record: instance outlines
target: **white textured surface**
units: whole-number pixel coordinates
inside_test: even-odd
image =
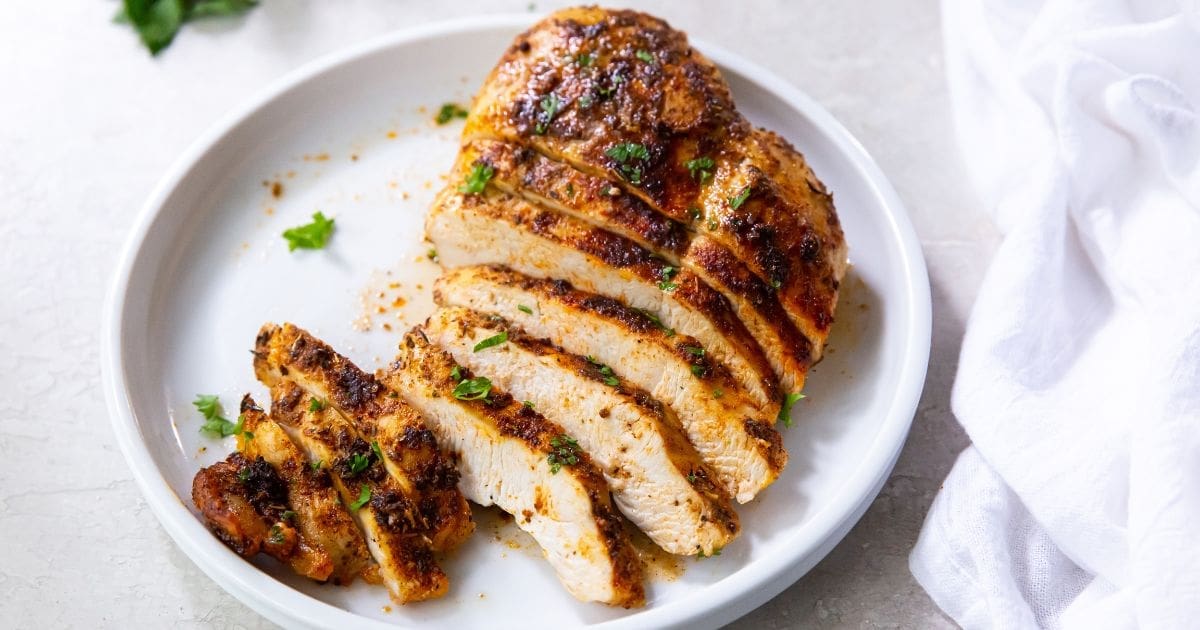
[[[526,11],[529,3],[469,0],[443,4],[350,0],[334,3],[268,0],[245,20],[190,26],[158,60],[149,58],[128,31],[109,22],[116,3],[93,2],[50,8],[40,3],[12,3],[0,16],[0,265],[0,374],[0,588],[0,625],[15,627],[158,627],[167,626],[265,627],[269,625],[210,582],[167,538],[144,503],[112,440],[99,386],[97,343],[102,301],[119,247],[140,204],[167,165],[214,119],[276,77],[324,53],[393,29],[477,11]],[[728,3],[641,3],[694,35],[737,52],[790,79],[831,110],[872,152],[909,206],[929,264],[934,300],[934,344],[927,386],[909,441],[892,478],[865,517],[840,546],[806,578],[736,625],[743,627],[949,627],[906,570],[906,559],[934,491],[965,441],[947,405],[965,315],[996,240],[993,228],[968,193],[951,136],[940,55],[936,2],[778,2]],[[538,13],[567,3],[538,2]]]

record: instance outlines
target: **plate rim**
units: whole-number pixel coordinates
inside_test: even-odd
[[[151,510],[177,546],[214,582],[250,608],[282,626],[325,628],[353,623],[354,627],[397,628],[406,624],[363,617],[294,589],[250,565],[211,537],[163,477],[138,429],[125,378],[125,358],[122,351],[125,310],[133,267],[166,200],[203,156],[245,120],[294,87],[345,64],[386,49],[438,37],[470,31],[528,27],[545,16],[501,13],[433,22],[388,33],[329,53],[298,66],[219,117],[170,165],[140,209],[121,251],[105,301],[101,333],[100,363],[107,408],[119,448]],[[823,534],[807,546],[808,552],[800,556],[781,555],[762,558],[715,583],[667,605],[656,607],[595,625],[602,628],[690,626],[716,627],[746,614],[790,586],[825,556],[860,518],[886,481],[904,444],[922,392],[928,364],[932,324],[932,307],[928,277],[922,249],[903,203],[885,175],[858,140],[825,109],[797,87],[772,72],[740,56],[698,38],[689,38],[692,45],[720,66],[728,68],[804,113],[841,150],[883,203],[890,233],[899,247],[911,326],[903,332],[908,350],[884,421],[861,462],[846,480],[842,490],[810,517],[810,525],[795,536],[814,530]]]

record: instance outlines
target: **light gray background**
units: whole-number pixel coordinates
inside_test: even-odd
[[[393,0],[267,0],[246,19],[189,26],[162,56],[151,60],[127,29],[109,23],[118,3],[95,0],[70,3],[10,2],[0,16],[0,375],[0,627],[266,627],[270,625],[212,583],[173,544],[151,514],[113,441],[100,387],[98,343],[103,298],[121,245],[140,205],[168,164],[216,118],[280,75],[318,56],[391,30],[471,13],[529,11],[529,2],[466,0],[434,3]],[[907,557],[934,494],[966,439],[951,415],[948,402],[965,318],[998,237],[968,189],[954,142],[943,75],[937,5],[933,0],[863,0],[779,2],[645,2],[637,5],[708,41],[738,53],[789,79],[831,110],[874,155],[907,204],[924,248],[933,287],[933,349],[926,387],[912,432],[895,472],[859,525],[812,573],[734,626],[742,628],[807,627],[952,627],[908,574]],[[541,1],[538,14],[567,3]]]

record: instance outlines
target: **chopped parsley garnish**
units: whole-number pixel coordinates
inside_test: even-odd
[[[244,424],[244,415],[240,415],[236,423],[230,421],[222,416],[222,409],[217,395],[198,395],[193,404],[206,420],[200,427],[201,432],[213,438],[221,438],[242,433]]]
[[[282,527],[278,524],[273,524],[269,532],[268,541],[269,544],[278,545],[282,544],[285,540],[285,538]]]
[[[349,506],[350,509],[357,511],[366,505],[369,501],[371,497],[371,491],[370,487],[364,484],[361,487],[358,499]]]
[[[478,352],[482,350],[502,344],[508,341],[508,331],[503,331],[500,333],[482,340],[473,346],[473,352]]]
[[[487,184],[494,175],[494,168],[486,163],[480,162],[474,162],[472,169],[464,181],[458,188],[459,192],[470,194],[479,194],[483,192]]]
[[[529,306],[522,304],[518,304],[517,307],[521,312],[532,315],[533,311]]]
[[[376,458],[381,462],[385,459],[381,448],[378,441],[371,441],[371,448]]]
[[[288,242],[288,250],[293,251],[297,249],[321,249],[325,247],[334,229],[335,220],[327,218],[321,211],[312,214],[313,222],[285,230],[282,235]]]
[[[617,162],[622,175],[632,184],[640,184],[642,180],[642,166],[633,163],[634,160],[644,163],[649,160],[650,156],[648,149],[642,144],[625,142],[614,145],[606,150],[605,154]]]
[[[795,403],[806,397],[801,392],[796,392],[785,395],[778,415],[777,420],[782,422],[786,427],[791,427],[793,422],[790,416],[791,410]]]
[[[574,466],[579,462],[580,448],[577,441],[569,435],[563,434],[549,440],[553,451],[546,457],[553,475],[559,472],[563,466]]]
[[[455,388],[452,393],[454,397],[460,400],[477,400],[486,399],[491,390],[491,381],[485,377],[477,377],[470,379],[462,380]]]
[[[699,219],[701,215],[701,211],[698,207],[692,206],[694,207],[689,207],[687,211],[689,216],[692,221],[695,221]]]
[[[712,392],[714,399],[719,399],[723,397],[724,393],[721,388],[714,388]]]
[[[727,201],[731,208],[736,209],[740,208],[749,197],[751,193],[751,186],[746,186],[737,196],[728,198]]]
[[[693,473],[688,473],[687,476],[689,483],[695,484],[698,479],[697,475]]]
[[[249,467],[239,469],[237,476],[238,480],[242,483],[249,483],[251,476],[251,471]]]
[[[323,459],[318,459],[310,463],[311,468],[314,472],[321,470],[323,463]]]
[[[250,431],[246,430],[242,430],[241,434],[244,438],[250,440],[250,439],[254,439],[254,433]]]
[[[710,219],[707,224],[707,227],[709,231],[714,231],[717,229],[718,225],[716,221]]]
[[[288,522],[294,522],[296,516],[296,512],[291,510],[287,510],[282,513],[281,517],[281,521]]]
[[[600,88],[598,91],[602,97],[607,97],[617,90],[620,84],[625,79],[619,74],[614,74],[611,79],[610,87],[606,88]]]
[[[678,288],[677,284],[671,282],[671,280],[678,271],[677,268],[670,266],[665,266],[661,272],[661,276],[662,280],[657,285],[660,290],[669,292]]]
[[[771,282],[771,286],[776,289],[778,289],[781,287],[782,283],[779,279],[773,279]]]
[[[430,261],[437,262],[438,258],[438,253],[436,249],[431,248],[427,251],[426,256]]]
[[[315,397],[310,401],[309,410],[311,412],[320,412],[326,408],[326,402],[321,399]]]
[[[705,367],[701,365],[694,365],[689,366],[692,374],[697,377],[702,377],[705,372]]]
[[[608,386],[615,387],[619,384],[619,380],[615,375],[611,367],[599,362],[591,355],[587,355],[585,358],[588,362],[597,367],[600,374],[603,378],[603,382]]]
[[[439,125],[443,125],[448,123],[455,118],[466,118],[469,112],[465,109],[456,103],[445,103],[440,108],[435,118],[435,122]]]
[[[667,337],[673,337],[676,332],[673,328],[669,328],[663,323],[659,317],[643,309],[638,309],[639,311],[660,329],[665,332]]]
[[[461,371],[461,366],[456,365],[451,369],[450,374],[451,378],[457,383],[462,381],[463,377]]]
[[[528,400],[523,400],[522,403],[523,407],[530,409],[534,409],[535,407],[534,403],[532,401]]]
[[[542,112],[538,115],[539,121],[535,127],[535,133],[539,135],[545,134],[548,127],[561,108],[562,102],[556,94],[550,93],[541,99],[539,106]]]
[[[348,462],[348,468],[351,474],[355,475],[365,470],[370,466],[371,458],[365,454],[357,453],[353,453]]]
[[[697,357],[701,357],[705,356],[705,349],[702,347],[692,347],[688,346],[683,349],[690,354]]]
[[[685,165],[693,179],[698,181],[702,184],[708,182],[712,176],[712,169],[715,164],[713,160],[707,156],[703,156],[698,158],[687,161]]]
[[[574,197],[575,193],[575,190],[573,185],[574,184],[569,182],[567,185],[566,192],[568,196],[573,197]]]
[[[697,558],[702,559],[708,557],[713,557],[721,555],[722,548],[718,547],[714,547],[711,553],[707,555],[701,550],[698,551]]]
[[[643,49],[638,49],[635,54],[638,59],[646,63],[651,64],[655,64],[655,58],[648,51]]]
[[[579,107],[585,109],[589,108],[592,104],[593,100],[590,95],[583,95],[578,99],[578,103]]]
[[[588,53],[580,53],[575,59],[577,64],[582,67],[587,67],[591,66],[594,61],[594,56]]]

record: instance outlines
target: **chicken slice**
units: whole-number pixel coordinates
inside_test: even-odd
[[[458,476],[452,462],[442,454],[420,415],[392,391],[306,331],[291,324],[267,324],[261,329],[256,341],[254,366],[257,376],[264,384],[271,386],[285,379],[292,381],[321,402],[338,410],[365,442],[376,442],[386,471],[395,481],[405,500],[416,507],[432,549],[438,551],[451,549],[467,538],[474,530],[469,506],[457,487]]]
[[[480,264],[504,264],[529,276],[562,278],[583,289],[613,297],[633,307],[655,314],[665,328],[698,338],[712,357],[725,364],[761,408],[779,404],[777,379],[759,344],[735,315],[727,300],[688,270],[678,270],[627,239],[551,210],[536,208],[525,201],[489,188],[480,194],[462,194],[449,187],[440,193],[426,221],[427,236],[436,244],[440,262],[449,267]]]
[[[435,285],[435,299],[439,304],[460,306],[508,318],[528,334],[546,340],[576,355],[592,355],[597,361],[609,366],[620,379],[644,390],[674,412],[693,445],[732,497],[744,504],[777,478],[788,459],[779,434],[772,426],[776,416],[763,414],[722,365],[708,360],[706,348],[699,341],[680,334],[670,336],[641,313],[610,298],[575,290],[566,282],[532,278],[498,266],[450,269]]]
[[[224,543],[238,554],[248,558],[263,552],[290,566],[298,574],[320,581],[327,580],[333,572],[334,564],[326,551],[306,538],[285,515],[289,507],[286,485],[273,468],[262,458],[251,460],[235,452],[225,460],[201,469],[193,478],[192,501],[202,515],[209,529]]]
[[[398,482],[386,473],[373,446],[362,439],[338,411],[289,380],[279,380],[272,385],[272,415],[287,434],[304,452],[313,465],[328,473],[334,487],[365,536],[369,551],[379,565],[379,573],[393,601],[401,604],[440,597],[448,590],[448,579],[435,560],[426,534],[427,528],[418,505],[411,501],[399,486]]]
[[[335,584],[350,584],[356,576],[365,574],[373,580],[377,571],[359,531],[343,505],[326,472],[314,469],[278,425],[247,395],[241,403],[244,431],[238,438],[239,450],[248,461],[265,460],[275,471],[287,488],[288,508],[281,518],[282,524],[298,530],[301,548],[307,546],[319,549],[331,562],[331,570],[325,577]]]
[[[479,374],[486,374],[493,384],[532,407],[572,435],[602,470],[621,512],[663,549],[673,554],[710,554],[728,544],[739,533],[739,523],[727,493],[687,439],[672,412],[641,389],[620,381],[606,365],[564,352],[547,341],[532,338],[499,318],[456,306],[437,310],[422,328],[432,343],[447,351],[457,363]],[[483,347],[500,339],[506,340],[494,346]]]
[[[440,442],[457,454],[462,477],[459,485],[471,500],[482,505],[496,505],[513,516],[517,524],[537,541],[565,588],[577,599],[627,607],[643,606],[642,567],[611,501],[603,476],[570,435],[532,409],[492,387],[486,379],[457,366],[451,357],[431,344],[419,328],[405,335],[398,357],[384,377],[428,418]]]
[[[728,249],[764,282],[776,289],[783,307],[798,329],[813,342],[812,358],[819,358],[834,312],[839,284],[847,266],[845,241],[830,195],[797,151],[775,134],[755,128],[737,111],[729,88],[714,64],[689,46],[686,36],[659,19],[633,11],[585,7],[558,11],[518,37],[487,78],[475,100],[462,139],[499,139],[526,146],[587,173],[620,180],[622,191],[639,197],[664,214],[686,224],[698,210],[699,220],[692,224]]]
[[[493,167],[492,185],[506,193],[523,196],[536,205],[549,208],[614,232],[659,255],[670,264],[687,269],[724,295],[748,330],[757,340],[785,391],[798,391],[803,388],[806,372],[815,359],[813,342],[800,331],[782,307],[773,288],[757,276],[721,244],[709,237],[704,229],[692,233],[683,224],[658,213],[636,196],[621,193],[611,180],[586,174],[564,163],[552,160],[520,145],[501,141],[477,140],[465,144],[460,151],[459,166],[481,163]],[[701,216],[697,210],[692,227]],[[466,177],[461,169],[457,176]]]

